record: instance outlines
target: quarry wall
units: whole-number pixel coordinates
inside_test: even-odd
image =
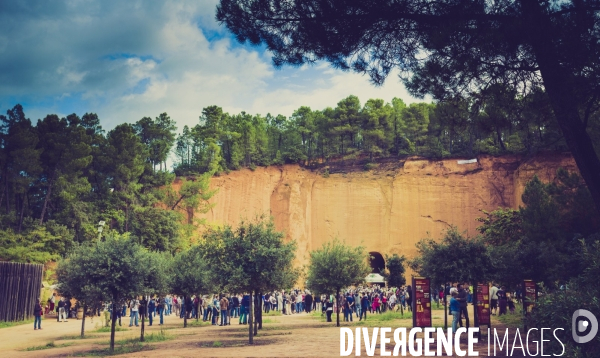
[[[296,240],[298,244],[298,264],[307,263],[309,252],[335,236],[352,245],[364,245],[369,252],[378,252],[382,254],[403,254],[409,258],[416,256],[415,243],[428,235],[438,239],[450,224],[474,236],[479,223],[475,220],[483,215],[480,210],[492,211],[500,207],[518,208],[522,204],[521,197],[526,183],[536,174],[544,181],[552,180],[559,166],[576,172],[575,162],[569,154],[548,154],[533,157],[505,156],[501,157],[479,156],[477,163],[458,165],[457,159],[439,160],[410,159],[368,171],[357,171],[325,175],[296,165],[258,167],[254,171],[244,169],[212,178],[211,186],[219,190],[212,200],[216,205],[208,214],[196,216],[206,218],[209,223],[220,225],[225,223],[235,226],[242,218],[251,219],[261,214],[273,215],[277,229],[285,232],[287,240]]]

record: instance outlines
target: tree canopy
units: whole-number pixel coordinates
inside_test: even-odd
[[[531,94],[538,90],[544,90],[566,142],[592,194],[596,207],[600,210],[600,160],[590,134],[600,110],[600,4],[597,0],[577,1],[532,1],[460,2],[445,0],[432,3],[419,0],[390,1],[376,0],[329,1],[307,0],[220,0],[215,17],[230,29],[239,41],[265,45],[272,54],[274,65],[300,65],[324,60],[341,69],[367,74],[375,84],[381,84],[395,68],[408,89],[415,96],[430,94],[437,99],[460,97],[470,98],[499,85],[514,91]],[[492,121],[497,128],[507,121],[501,112]]]
[[[341,289],[364,282],[365,277],[372,271],[368,263],[369,256],[364,247],[360,246],[354,247],[347,245],[338,239],[334,239],[325,243],[321,248],[311,251],[306,282],[307,286],[316,293],[336,294],[336,300],[339,300],[339,294]],[[337,305],[337,326],[340,326],[339,317],[339,305]]]
[[[112,303],[112,320],[110,350],[114,350],[114,338],[117,304],[125,300],[150,291],[159,291],[164,289],[168,279],[160,277],[169,273],[161,269],[165,265],[159,264],[162,260],[154,255],[161,255],[147,251],[133,240],[126,235],[124,236],[108,236],[105,240],[97,241],[93,244],[80,246],[64,260],[60,262],[57,273],[60,284],[65,286],[64,290],[79,299],[97,299],[99,295],[103,301]],[[147,287],[152,285],[157,287]]]
[[[497,271],[487,247],[481,238],[469,238],[462,235],[456,227],[449,227],[440,243],[430,238],[424,239],[417,243],[418,256],[410,261],[410,267],[420,275],[431,278],[432,282],[436,285],[444,284],[448,282],[485,282],[492,279]]]

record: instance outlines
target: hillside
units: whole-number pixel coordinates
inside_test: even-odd
[[[529,158],[510,156],[497,157],[480,156],[477,163],[458,165],[456,159],[434,161],[419,159],[409,159],[396,165],[383,164],[370,171],[351,171],[326,175],[294,165],[259,167],[253,171],[244,169],[212,178],[211,186],[220,190],[211,201],[217,204],[205,217],[209,223],[234,225],[242,218],[251,218],[262,213],[268,213],[274,217],[277,228],[285,232],[288,239],[296,239],[299,247],[298,256],[299,264],[307,261],[309,251],[336,236],[354,245],[364,244],[369,251],[384,254],[398,253],[412,258],[415,254],[415,243],[430,233],[436,239],[448,225],[455,225],[472,235],[476,235],[477,217],[482,216],[480,210],[490,211],[500,207],[519,208],[525,183],[536,173],[543,181],[552,180],[559,167],[577,170],[572,157],[567,154],[546,155]]]

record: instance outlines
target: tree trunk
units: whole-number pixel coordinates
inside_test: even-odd
[[[21,195],[21,210],[19,222],[18,229],[18,233],[20,233],[22,228],[22,224],[24,215],[25,204],[24,195]]]
[[[256,302],[254,309],[255,320],[254,321],[254,335],[257,335],[258,331],[258,322],[259,316],[257,311],[259,306],[260,298],[258,292],[255,292],[255,298],[254,298]]]
[[[337,288],[336,291],[336,296],[335,300],[336,306],[337,326],[338,327],[340,327],[340,319],[339,315],[340,307],[340,302],[339,298],[340,288]]]
[[[258,315],[257,319],[258,325],[258,329],[262,329],[262,322],[263,304],[262,294],[260,291],[257,297],[258,297],[258,306],[257,311]]]
[[[43,220],[47,209],[47,205],[51,194],[53,184],[52,183],[53,180],[51,180],[48,187],[48,190],[45,197],[40,218],[40,220],[39,224],[41,225],[43,224]]]
[[[112,319],[111,326],[110,347],[110,353],[114,352],[115,331],[116,325],[116,308],[117,310],[116,301],[116,297],[113,296],[112,309],[112,315],[111,313]]]
[[[250,294],[250,303],[248,315],[248,328],[249,340],[249,344],[253,344],[253,331],[252,327],[253,321],[253,311],[254,307],[253,302],[253,296],[251,291]]]
[[[558,123],[561,129],[566,142],[574,158],[582,177],[587,185],[598,211],[600,211],[600,160],[597,155],[591,139],[586,131],[586,127],[580,116],[578,106],[574,80],[567,69],[560,64],[558,52],[553,42],[555,30],[547,15],[543,13],[540,3],[532,1],[521,0],[524,12],[526,23],[530,24],[529,30],[530,42],[537,60],[542,78]]]
[[[188,313],[189,312],[185,311],[184,318],[184,328],[188,327],[187,326],[187,317]],[[186,297],[184,294],[183,298],[183,302],[181,304],[181,308],[187,309],[186,308]]]
[[[148,307],[147,300],[144,301],[146,301],[145,306],[144,314],[142,314],[140,318],[141,320],[140,343],[145,341],[144,334],[145,336],[145,318]]]
[[[86,317],[87,306],[85,305],[83,305],[82,323],[81,330],[81,338],[84,338],[85,321]]]

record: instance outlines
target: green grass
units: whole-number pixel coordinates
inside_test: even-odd
[[[33,318],[29,320],[19,321],[14,321],[10,322],[2,321],[0,323],[0,328],[7,328],[22,325],[26,324],[30,324],[34,322]]]
[[[271,311],[267,313],[264,313],[263,311],[263,316],[282,316],[282,315],[281,311]]]
[[[149,334],[145,334],[144,338],[144,342],[150,343],[153,342],[161,342],[171,340],[175,338],[175,336],[163,330],[161,330],[157,332],[153,332]],[[135,339],[139,341],[139,337]]]
[[[214,347],[222,347],[223,345],[223,343],[219,341],[214,341],[212,345]]]
[[[516,307],[515,311],[514,313],[510,313],[500,316],[492,316],[499,320],[502,324],[506,325],[507,327],[514,328],[522,327],[523,325],[523,320],[522,311],[521,307]]]
[[[56,348],[66,347],[72,345],[72,343],[56,344],[54,342],[50,342],[45,345],[28,347],[24,350],[29,351],[33,351],[49,349]]]
[[[211,324],[211,322],[207,321],[208,322],[204,322],[201,320],[195,321],[197,320],[191,320],[193,321],[188,321],[188,327],[195,327],[210,326]]]
[[[103,327],[98,328],[94,331],[100,333],[104,333],[111,332],[111,327],[107,327],[103,326]],[[117,326],[115,328],[116,333],[118,331],[127,331],[127,329],[123,327]]]
[[[279,323],[279,321],[267,318],[263,318],[262,321],[263,324],[270,323]]]
[[[74,335],[64,336],[58,339],[63,340],[71,340],[84,339],[88,339],[97,338],[101,336],[95,335],[89,335],[87,334],[83,336],[85,337],[81,337],[81,335]]]

